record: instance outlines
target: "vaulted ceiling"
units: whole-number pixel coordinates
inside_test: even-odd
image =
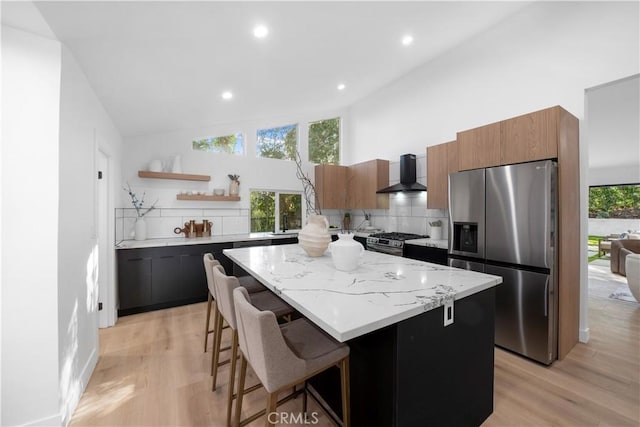
[[[322,112],[344,108],[504,19],[527,3],[512,2],[229,2],[109,2],[46,1],[35,4],[59,40],[72,52],[104,106],[123,136],[137,135],[294,114],[302,110]],[[270,32],[262,40],[253,36],[255,25],[265,25]],[[413,36],[413,43],[407,46],[400,42],[405,35]],[[231,90],[233,98],[225,101],[220,94]],[[344,90],[336,89],[339,83],[345,84]]]

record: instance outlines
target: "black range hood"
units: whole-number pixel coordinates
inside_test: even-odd
[[[416,182],[416,156],[413,154],[405,154],[400,157],[400,183],[388,187],[377,191],[377,193],[413,192],[427,191],[427,187]]]

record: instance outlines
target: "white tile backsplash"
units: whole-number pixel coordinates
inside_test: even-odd
[[[416,192],[414,193],[390,193],[389,209],[324,210],[323,214],[327,215],[330,224],[341,228],[343,215],[347,211],[351,213],[351,228],[355,229],[363,223],[365,210],[370,216],[370,225],[384,230],[422,234],[429,234],[430,230],[429,221],[442,220],[442,238],[447,240],[448,230],[448,210],[426,208],[428,192]],[[173,232],[174,228],[183,226],[184,222],[194,219],[199,222],[206,219],[213,223],[212,234],[216,236],[249,233],[250,223],[249,219],[250,213],[249,209],[226,207],[215,208],[200,207],[196,208],[159,208],[148,214],[147,238],[163,238],[176,236]],[[136,214],[135,209],[126,207],[116,209],[116,241],[132,239]],[[417,156],[417,170],[418,182],[426,185],[426,156]],[[399,182],[399,162],[391,162],[389,171],[390,185]],[[170,196],[175,197],[175,193],[172,189]]]
[[[197,219],[201,218],[204,214],[202,209],[160,209],[161,213],[161,216],[172,217],[188,217],[191,219]]]
[[[228,216],[224,216],[222,219],[222,235],[240,234],[249,233],[249,221],[247,217],[243,217],[239,216],[235,217]]]

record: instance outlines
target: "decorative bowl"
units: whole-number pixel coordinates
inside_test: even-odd
[[[213,191],[214,195],[219,196],[224,196],[225,192],[225,189],[223,188],[215,188]]]

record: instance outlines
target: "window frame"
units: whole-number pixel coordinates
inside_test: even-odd
[[[193,151],[214,154],[223,154],[237,156],[247,156],[247,137],[246,132],[242,131],[237,131],[227,135],[223,135],[192,138],[191,149]],[[201,150],[194,148],[194,142],[202,140],[208,140],[233,136],[237,136],[239,135],[242,139],[242,152],[238,153],[229,153],[222,151]]]
[[[294,122],[287,124],[283,125],[269,126],[263,126],[259,128],[256,128],[255,135],[255,147],[254,156],[258,159],[264,159],[286,161],[295,161],[295,159],[285,158],[280,159],[272,157],[265,157],[260,155],[259,146],[259,139],[258,135],[260,131],[283,128],[294,126],[295,128],[295,148],[297,152],[300,152],[301,146],[301,141],[300,122]],[[308,137],[307,139],[307,146],[308,144]]]
[[[249,198],[251,201],[251,193],[256,192],[265,192],[274,193],[275,199],[274,213],[278,213],[275,217],[274,225],[276,233],[280,232],[281,228],[280,223],[280,194],[292,194],[301,196],[301,223],[303,227],[306,223],[307,217],[306,212],[307,208],[303,192],[296,190],[279,190],[260,188],[249,188]],[[248,217],[249,225],[249,229],[250,233],[254,233],[251,229],[251,223],[252,219],[251,210],[251,206],[250,204]],[[292,232],[292,233],[301,231],[301,227],[300,229],[287,229],[287,232]],[[271,233],[272,231],[266,232]]]
[[[338,141],[338,153],[339,161],[334,164],[339,165],[342,164],[343,152],[342,154],[343,143],[342,145],[343,135],[343,123],[344,121],[342,115],[337,116],[328,118],[325,118],[307,122],[306,137],[307,135],[306,148],[307,152],[306,154],[307,162],[312,165],[327,164],[333,164],[335,163],[317,163],[313,162],[310,158],[311,153],[310,144],[310,129],[312,124],[325,121],[339,119],[339,124],[338,128],[339,132]]]

